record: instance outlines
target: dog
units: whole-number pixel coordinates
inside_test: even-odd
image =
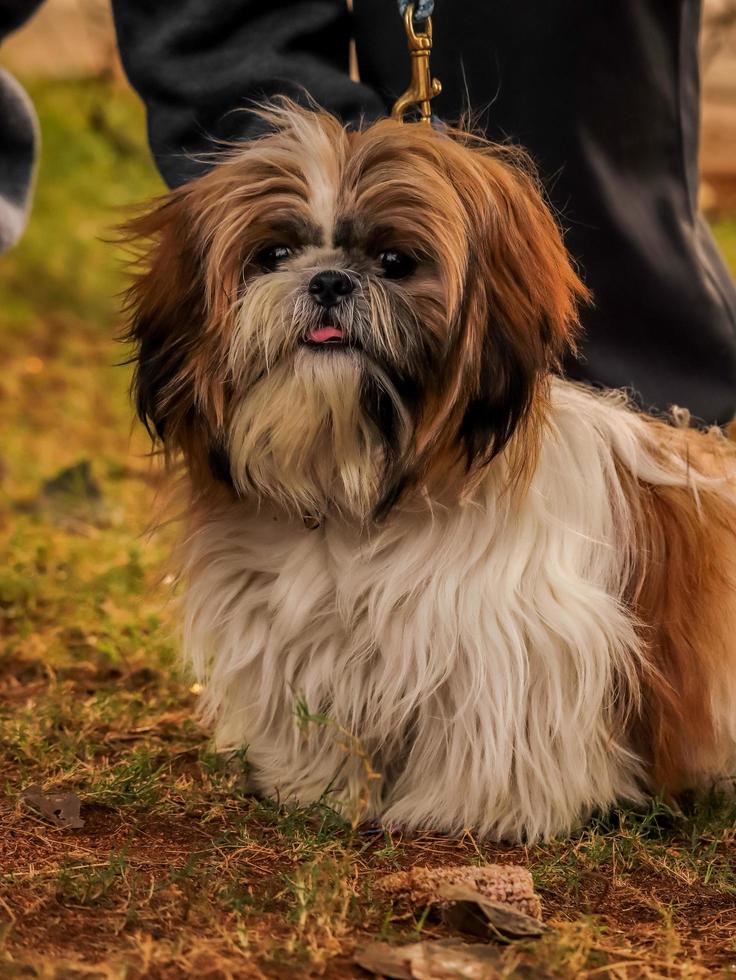
[[[639,414],[621,393],[602,393],[561,379],[557,367],[577,338],[579,305],[590,301],[524,154],[465,133],[385,120],[351,131],[329,114],[283,101],[262,109],[267,135],[221,152],[211,171],[171,193],[128,226],[141,262],[128,295],[137,411],[172,461],[183,460],[189,494],[182,550],[184,652],[204,687],[203,700],[221,750],[245,747],[254,790],[287,801],[327,801],[345,813],[360,798],[360,818],[409,829],[524,841],[568,833],[596,810],[727,780],[736,773],[736,451],[720,432],[699,432]]]

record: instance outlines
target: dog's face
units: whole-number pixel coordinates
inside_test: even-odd
[[[518,156],[457,133],[439,134],[427,127],[382,121],[361,132],[347,133],[333,117],[285,105],[268,112],[273,134],[225,153],[210,173],[169,195],[156,210],[130,224],[132,238],[147,241],[142,270],[131,290],[132,336],[138,347],[136,390],[139,413],[170,450],[183,452],[196,485],[219,481],[238,494],[272,497],[303,512],[343,509],[363,517],[389,508],[407,488],[433,483],[459,485],[499,453],[528,418],[546,374],[570,339],[583,288],[571,267],[558,230],[531,176],[518,165]]]

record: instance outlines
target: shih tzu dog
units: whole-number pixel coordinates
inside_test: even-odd
[[[464,134],[386,120],[349,132],[332,116],[283,102],[266,110],[269,134],[223,153],[210,173],[175,191],[129,227],[141,250],[141,266],[130,293],[131,336],[137,346],[137,410],[171,456],[183,459],[190,493],[184,549],[184,647],[201,680],[221,748],[245,747],[257,791],[303,802],[325,798],[346,809],[363,790],[366,757],[373,767],[363,817],[408,828],[530,839],[568,831],[596,808],[727,779],[736,773],[736,449],[721,435],[665,424],[636,413],[621,394],[601,394],[558,378],[554,370],[576,336],[577,304],[588,299],[530,169],[519,154]],[[296,699],[327,723],[297,725]]]

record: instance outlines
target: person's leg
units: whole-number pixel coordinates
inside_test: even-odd
[[[520,143],[530,150],[567,232],[566,240],[594,294],[595,306],[584,313],[583,358],[568,365],[570,375],[612,387],[632,387],[646,408],[682,405],[704,420],[726,422],[736,413],[736,290],[697,208],[697,151],[699,120],[698,38],[700,0],[623,0],[613,5],[581,0],[492,0],[436,0],[434,24],[435,50],[432,68],[443,84],[443,94],[433,103],[441,118],[457,121],[469,103],[489,138]],[[403,29],[394,0],[354,0],[355,26],[361,80],[382,93],[387,106],[406,86],[409,71]]]
[[[346,0],[129,0],[111,0],[122,62],[131,82],[146,105],[149,141],[158,169],[171,188],[205,172],[214,162],[211,152],[225,141],[253,138],[268,128],[254,113],[242,111],[282,95],[306,104],[310,98],[345,120],[355,120],[364,112],[380,115],[382,103],[370,89],[352,82],[349,77],[350,21]]]
[[[0,68],[0,254],[11,248],[19,239],[25,226],[30,206],[36,154],[37,132],[36,116],[29,98],[21,87],[9,73]]]
[[[32,105],[25,92],[9,73],[0,68],[0,254],[12,247],[18,240],[24,228],[30,206],[37,139],[37,121]],[[30,17],[40,5],[41,0],[6,0],[0,11],[0,41]]]

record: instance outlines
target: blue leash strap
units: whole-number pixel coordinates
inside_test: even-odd
[[[413,16],[414,21],[418,24],[432,16],[434,8],[434,0],[415,0],[415,8]],[[411,0],[398,0],[399,13],[403,16]]]

